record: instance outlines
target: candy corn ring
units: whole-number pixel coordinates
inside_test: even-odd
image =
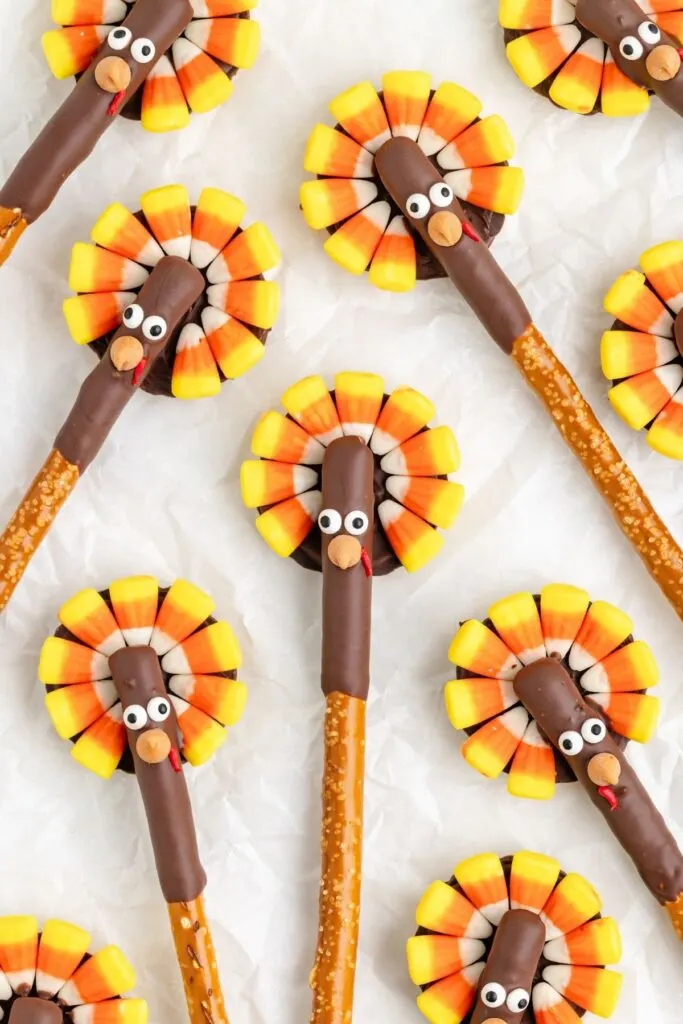
[[[286,414],[271,410],[262,416],[252,436],[252,452],[261,460],[244,462],[241,471],[242,496],[247,507],[260,510],[255,526],[275,553],[293,559],[307,569],[321,570],[321,532],[316,522],[321,508],[321,474],[326,450],[332,441],[343,436],[360,436],[369,446],[374,460],[374,497],[377,513],[374,530],[372,570],[375,576],[385,575],[402,565],[411,572],[420,569],[438,553],[444,541],[438,530],[451,528],[463,500],[463,488],[447,479],[447,474],[458,470],[460,459],[456,439],[448,426],[427,427],[436,412],[431,401],[408,386],[386,395],[382,378],[372,374],[347,372],[338,374],[332,392],[320,376],[306,378],[289,388],[281,398]]]
[[[679,50],[683,37],[683,3],[678,0],[569,0],[500,0],[499,19],[504,31],[507,56],[522,82],[560,107],[581,114],[601,113],[612,117],[637,116],[648,109],[653,92],[679,113],[683,113],[683,75],[678,73],[681,66]]]
[[[277,318],[280,286],[262,276],[280,263],[280,253],[267,227],[259,221],[242,230],[239,226],[247,209],[240,200],[215,188],[205,188],[194,207],[184,186],[172,185],[152,190],[141,197],[141,211],[133,214],[118,202],[107,208],[90,232],[94,244],[76,243],[71,254],[70,285],[79,294],[64,301],[64,312],[70,333],[78,344],[88,344],[102,357],[114,333],[121,325],[124,310],[132,305],[153,268],[165,254],[187,260],[204,275],[205,290],[177,328],[163,354],[140,386],[151,393],[189,399],[215,395],[227,379],[236,379],[262,359],[266,339]]]
[[[461,750],[468,763],[491,779],[508,773],[508,790],[515,796],[549,800],[554,794],[556,782],[574,782],[576,777],[564,758],[548,743],[516,693],[514,681],[521,668],[547,656],[558,659],[584,697],[603,710],[613,737],[621,748],[630,740],[647,743],[656,728],[660,700],[645,693],[658,682],[658,669],[648,644],[632,639],[632,621],[623,611],[603,601],[592,602],[586,592],[566,585],[548,585],[537,597],[527,593],[515,594],[492,605],[487,620],[465,622],[452,642],[448,659],[457,666],[457,678],[445,686],[446,709],[452,725],[471,734]]]
[[[371,283],[384,290],[409,291],[417,281],[446,276],[443,268],[413,231],[377,175],[373,156],[391,136],[406,136],[416,141],[435,166],[447,171],[446,181],[461,200],[476,235],[488,244],[502,230],[504,215],[516,212],[523,186],[522,170],[507,165],[514,152],[514,143],[504,122],[497,114],[480,119],[482,105],[477,98],[458,85],[447,81],[434,90],[428,73],[399,71],[385,74],[379,94],[368,81],[355,86],[332,101],[330,109],[337,123],[334,128],[323,124],[316,125],[309,139],[304,160],[304,169],[318,178],[301,185],[301,205],[307,223],[314,229],[326,229],[330,236],[324,246],[329,256],[347,270],[360,276],[368,269]]]
[[[437,881],[428,886],[415,912],[419,932],[407,942],[408,967],[412,981],[423,990],[417,1001],[419,1009],[432,1024],[464,1022],[478,1024],[502,1020],[504,1024],[577,1024],[586,1011],[609,1018],[616,1009],[622,985],[622,974],[605,968],[620,962],[622,951],[621,935],[614,919],[601,916],[602,898],[581,875],[564,873],[556,860],[539,853],[524,851],[503,859],[492,853],[476,856],[457,864],[450,882]]]
[[[160,885],[167,902],[178,961],[183,978],[191,1024],[228,1024],[203,898],[207,879],[200,858],[183,763],[204,764],[225,740],[227,727],[237,723],[243,711],[247,689],[234,678],[242,658],[237,640],[228,624],[211,618],[215,603],[206,593],[180,579],[165,591],[153,577],[134,577],[113,582],[106,591],[83,590],[59,609],[60,629],[43,644],[38,674],[48,691],[45,699],[48,712],[60,737],[72,741],[71,756],[102,778],[109,778],[118,767],[134,772],[143,798]]]
[[[145,1024],[148,1019],[148,1005],[142,998],[121,998],[136,985],[134,969],[119,948],[109,945],[94,953],[89,952],[91,936],[81,928],[60,920],[47,920],[41,930],[36,918],[29,916],[0,917],[0,1018],[12,1024]]]
[[[183,128],[189,123],[190,113],[202,113],[215,109],[229,99],[233,90],[232,80],[239,70],[252,67],[258,56],[260,45],[260,25],[249,17],[258,0],[192,0],[194,15],[188,26],[157,63],[144,85],[121,110],[122,116],[141,121],[144,128],[152,132],[165,132]],[[127,18],[133,4],[127,0],[52,0],[52,18],[61,27],[43,34],[43,49],[52,73],[59,79],[82,74],[110,33]]]
[[[671,241],[655,246],[644,253],[640,260],[642,273],[636,270],[627,271],[613,284],[604,300],[605,309],[616,319],[610,330],[603,334],[601,344],[601,360],[603,372],[612,383],[608,396],[616,411],[627,424],[637,430],[646,429],[648,443],[655,451],[674,459],[683,460],[683,315],[683,241]]]

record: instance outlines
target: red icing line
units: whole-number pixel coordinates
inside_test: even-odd
[[[109,106],[107,109],[107,114],[112,117],[118,114],[124,102],[126,94],[125,89],[116,93]]]
[[[180,773],[182,771],[182,767],[178,751],[176,748],[172,748],[169,754],[169,759],[172,765],[173,769],[176,773]]]
[[[462,224],[463,233],[472,240],[476,242],[481,242],[479,237],[471,225],[467,221],[463,221]]]
[[[600,786],[597,790],[601,797],[606,800],[610,807],[610,811],[615,811],[619,806],[619,802],[613,790],[610,786]]]
[[[133,374],[132,383],[134,387],[138,386],[143,373],[147,364],[147,359],[143,358],[140,362],[135,368]]]
[[[363,547],[361,551],[361,561],[367,577],[372,577],[372,564],[369,556],[367,550]]]

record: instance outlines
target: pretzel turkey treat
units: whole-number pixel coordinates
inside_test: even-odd
[[[556,860],[539,853],[523,851],[502,859],[490,852],[458,863],[449,882],[436,881],[427,888],[417,908],[418,933],[406,944],[410,979],[422,989],[417,1006],[432,1024],[579,1024],[586,1010],[604,1018],[614,1014],[621,989],[622,975],[606,968],[620,962],[622,950],[620,932],[614,919],[601,917],[601,898],[588,881],[576,874],[565,874]]]
[[[94,953],[90,952],[91,936],[81,928],[60,920],[47,920],[41,929],[36,918],[29,916],[0,917],[0,1018],[11,1024],[148,1024],[148,1007],[144,999],[122,997],[136,985],[135,972],[124,954],[114,945],[107,946]]]
[[[613,118],[640,115],[649,108],[651,93],[683,116],[683,76],[681,72],[683,32],[683,3],[679,0],[520,0],[500,0],[499,19],[505,33],[507,57],[523,83],[545,96],[558,106],[580,114],[602,113]]]
[[[522,189],[521,170],[505,165],[514,148],[505,124],[495,116],[478,120],[481,106],[474,96],[450,82],[432,91],[430,77],[420,72],[393,72],[385,76],[380,94],[367,82],[348,90],[329,105],[338,126],[317,125],[308,142],[304,168],[319,177],[301,185],[301,206],[310,226],[332,232],[324,248],[344,268],[361,275],[369,265],[371,281],[379,287],[402,292],[414,287],[416,279],[441,275],[450,279],[497,345],[513,360],[611,508],[617,522],[679,615],[683,619],[683,551],[657,514],[644,491],[599,422],[569,373],[542,337],[516,288],[491,255],[487,244],[501,225],[499,217],[481,213],[481,207],[500,213],[514,212]]]
[[[322,573],[322,689],[325,696],[322,851],[318,945],[311,981],[314,997],[312,1020],[316,1024],[351,1024],[361,899],[366,700],[370,685],[372,578],[403,566],[411,573],[421,568],[437,554],[444,540],[437,529],[449,529],[458,514],[463,489],[445,476],[459,467],[459,455],[454,435],[447,426],[427,428],[436,411],[428,399],[407,386],[386,395],[383,379],[370,373],[338,373],[331,393],[321,377],[308,377],[287,390],[281,400],[287,415],[273,410],[261,417],[252,439],[252,451],[261,461],[245,461],[240,472],[244,504],[261,511],[255,525],[274,552]]]
[[[461,751],[469,764],[491,779],[508,771],[508,790],[515,796],[544,800],[554,796],[556,782],[579,781],[634,864],[650,893],[668,910],[677,933],[683,940],[683,854],[623,752],[629,740],[646,743],[656,730],[660,702],[646,691],[658,682],[658,669],[648,645],[632,638],[632,622],[624,612],[604,601],[591,601],[586,592],[568,585],[552,584],[537,595],[519,593],[495,603],[485,621],[465,621],[452,643],[448,657],[458,668],[457,678],[446,685],[446,707],[453,727],[471,732]]]
[[[179,185],[155,189],[141,197],[142,212],[135,215],[117,202],[107,209],[92,230],[94,245],[78,243],[72,253],[70,283],[80,294],[65,300],[64,311],[70,332],[79,344],[89,344],[102,359],[85,381],[42,469],[0,538],[0,612],[5,608],[33,555],[80,478],[99,452],[116,422],[138,389],[188,399],[214,395],[226,380],[240,377],[261,359],[269,330],[278,316],[279,286],[262,275],[280,261],[279,251],[267,228],[259,221],[242,231],[238,226],[246,211],[243,202],[215,188],[202,191],[196,207],[191,207],[187,191]]]
[[[616,319],[611,329],[602,334],[601,358],[603,373],[613,383],[608,396],[614,408],[630,427],[647,430],[647,441],[654,450],[673,459],[683,460],[683,316],[683,242],[671,241],[655,246],[642,254],[640,261],[641,271],[629,270],[618,278],[605,297],[604,308]]]
[[[213,619],[214,601],[191,583],[178,579],[169,589],[161,589],[155,578],[142,576],[114,581],[106,591],[83,590],[59,609],[60,628],[42,647],[38,676],[47,689],[46,706],[59,736],[72,742],[71,752],[75,760],[106,780],[119,768],[135,774],[146,813],[160,886],[166,900],[191,1024],[227,1024],[217,965],[203,899],[207,879],[200,858],[190,799],[183,768],[185,761],[194,767],[207,762],[226,739],[226,729],[241,719],[247,690],[235,677],[242,660],[239,645],[228,623]]]

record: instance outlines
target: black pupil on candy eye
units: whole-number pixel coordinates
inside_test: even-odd
[[[420,209],[419,204],[415,202],[414,202],[410,205],[409,209],[411,213],[416,215],[419,213]]]
[[[126,38],[126,31],[123,29],[118,29],[114,34],[114,38],[118,40]]]
[[[443,186],[441,189],[441,194],[443,198],[448,198],[450,195],[450,191],[448,186]]]
[[[142,48],[142,55],[145,56],[150,56],[152,51],[150,46],[145,44]]]
[[[626,44],[625,44],[623,49],[626,56],[631,56],[634,52],[634,48],[632,44],[628,43]]]
[[[355,517],[352,522],[355,529],[362,529],[364,522],[361,517]]]
[[[163,333],[160,325],[155,325],[150,328],[150,334],[154,337],[159,337]]]
[[[488,992],[485,997],[486,1001],[490,1003],[495,1004],[497,997],[497,993],[493,992]]]
[[[571,751],[572,745],[572,741],[568,739],[564,741],[562,745],[564,750]]]
[[[138,720],[138,716],[136,712],[129,712],[126,717],[129,725],[133,726],[137,724]]]
[[[519,1010],[525,1010],[528,1006],[529,1004],[527,999],[523,998],[519,1000],[518,1005]]]
[[[323,514],[320,521],[320,525],[325,529],[331,527],[331,520],[329,516]]]
[[[159,714],[166,714],[168,710],[168,706],[165,702],[161,702],[158,706],[157,710]]]

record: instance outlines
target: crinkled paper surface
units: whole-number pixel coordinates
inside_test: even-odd
[[[364,903],[355,1020],[404,1024],[420,1020],[403,958],[418,898],[430,880],[448,876],[458,859],[490,849],[505,854],[527,846],[559,857],[565,869],[587,874],[624,930],[626,987],[615,1019],[623,1024],[678,1020],[683,992],[683,947],[580,790],[564,787],[550,806],[519,802],[466,766],[443,708],[447,645],[461,618],[481,615],[495,598],[560,579],[626,608],[661,663],[663,718],[657,739],[631,756],[653,796],[683,840],[683,627],[616,528],[607,510],[509,361],[495,349],[448,283],[424,284],[409,296],[382,295],[332,265],[296,208],[305,138],[334,95],[356,82],[398,67],[418,67],[466,86],[509,121],[527,177],[525,200],[494,249],[525,297],[541,329],[570,369],[677,537],[683,539],[682,468],[655,454],[611,412],[597,357],[600,332],[609,325],[600,303],[607,286],[652,243],[683,236],[683,123],[658,103],[640,120],[583,119],[559,110],[522,87],[505,60],[494,0],[261,0],[264,51],[255,69],[238,77],[233,101],[176,136],[154,137],[121,120],[0,271],[2,399],[0,517],[5,521],[43,459],[93,357],[70,342],[62,317],[70,250],[112,200],[134,208],[141,191],[170,182],[221,187],[246,199],[250,215],[269,224],[284,250],[284,309],[262,364],[213,400],[188,405],[139,395],[71,499],[0,623],[2,696],[0,720],[0,912],[63,916],[93,929],[98,942],[118,941],[133,959],[155,1023],[185,1021],[184,1002],[138,794],[127,776],[103,783],[73,762],[49,724],[35,677],[40,644],[55,625],[57,608],[78,589],[131,573],[155,573],[165,583],[182,574],[210,591],[241,638],[250,697],[247,714],[213,762],[189,779],[209,882],[207,899],[232,1024],[301,1024],[309,1014],[308,976],[316,940],[322,701],[319,691],[320,579],[273,555],[260,539],[239,497],[238,470],[259,412],[277,404],[284,387],[310,372],[358,369],[380,372],[390,388],[408,382],[427,393],[460,440],[468,502],[438,561],[416,578],[399,572],[376,583],[368,754]],[[1,0],[0,15],[2,173],[10,168],[70,87],[49,78],[38,38],[50,25],[48,0]]]

